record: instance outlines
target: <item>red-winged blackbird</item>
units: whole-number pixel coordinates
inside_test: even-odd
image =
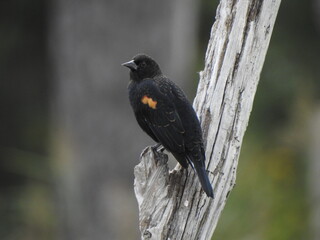
[[[130,61],[122,64],[130,69],[130,83],[128,87],[129,93],[129,99],[138,123],[143,130],[155,141],[163,145],[165,149],[171,152],[184,169],[188,167],[188,163],[195,169],[203,189],[209,197],[213,197],[213,191],[205,169],[205,155],[200,124],[195,112],[192,106],[181,89],[167,77],[163,75],[158,64],[149,56],[142,54],[138,54]]]

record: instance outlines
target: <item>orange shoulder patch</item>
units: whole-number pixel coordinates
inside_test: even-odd
[[[149,107],[153,109],[156,109],[157,101],[154,100],[146,95],[145,95],[141,98],[141,102],[144,104],[148,104]]]

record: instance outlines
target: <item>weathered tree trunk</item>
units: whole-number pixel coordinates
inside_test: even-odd
[[[142,152],[140,164],[135,167],[135,191],[139,206],[140,216],[140,227],[142,239],[210,239],[229,194],[235,184],[237,165],[242,141],[248,122],[257,86],[278,10],[281,0],[266,1],[260,0],[222,0],[218,8],[216,20],[213,26],[206,55],[204,71],[200,73],[200,80],[194,106],[200,118],[206,143],[206,152],[209,177],[214,188],[215,196],[214,200],[207,197],[201,190],[199,182],[192,170],[181,170],[179,166],[169,173],[166,161],[166,154],[156,154],[149,148]]]

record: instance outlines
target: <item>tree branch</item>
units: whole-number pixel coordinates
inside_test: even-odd
[[[235,184],[239,154],[243,138],[249,119],[254,97],[276,17],[281,0],[266,1],[262,0],[222,0],[217,10],[216,20],[212,29],[205,60],[205,68],[200,74],[200,80],[194,106],[201,121],[206,148],[207,164],[210,178],[215,194],[214,200],[207,197],[201,189],[200,184],[191,168],[183,171],[178,164],[173,171],[169,172],[167,164],[167,155],[153,152],[151,148],[146,148],[141,155],[141,162],[135,168],[135,193],[139,204],[141,239],[210,239],[230,192]]]

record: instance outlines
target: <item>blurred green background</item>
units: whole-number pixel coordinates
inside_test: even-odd
[[[319,111],[320,64],[319,60],[320,48],[320,17],[319,2],[308,0],[304,1],[293,0],[282,2],[256,95],[253,109],[241,152],[237,177],[237,184],[228,201],[212,239],[254,239],[265,240],[308,239],[319,239],[312,230],[314,209],[319,203],[313,201],[309,183],[313,176],[309,174],[312,164],[310,144],[312,132],[317,130],[312,124],[313,115]],[[0,2],[0,99],[1,111],[0,126],[0,240],[22,239],[26,240],[49,239],[70,239],[61,226],[59,204],[59,185],[56,180],[55,167],[50,154],[52,114],[51,110],[54,81],[51,75],[50,54],[48,47],[48,40],[50,33],[48,21],[55,11],[51,11],[52,2],[36,0],[13,0]],[[197,18],[198,24],[196,40],[197,45],[192,73],[202,69],[205,50],[214,16],[217,2],[204,0],[200,4]],[[188,82],[190,95],[194,94],[198,78],[194,75],[194,82]],[[137,219],[133,219],[130,225],[137,229]],[[132,178],[124,182],[131,189]],[[133,168],[128,168],[125,172],[132,172]],[[92,237],[82,239],[100,239]],[[136,239],[129,236],[125,239]],[[142,150],[143,144],[137,151]]]

